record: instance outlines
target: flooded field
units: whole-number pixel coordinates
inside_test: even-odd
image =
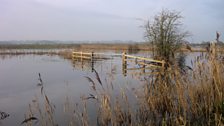
[[[88,61],[82,61],[84,62],[68,60],[56,55],[21,55],[17,56],[9,55],[2,55],[0,59],[0,111],[10,115],[0,121],[0,125],[19,125],[28,118],[27,115],[31,117],[36,117],[32,120],[34,125],[43,125],[39,119],[43,118],[40,113],[45,116],[51,115],[54,122],[54,124],[63,125],[71,125],[76,123],[71,122],[74,112],[79,110],[82,115],[82,111],[86,109],[88,116],[89,124],[96,122],[98,113],[96,100],[92,94],[102,92],[106,92],[111,95],[114,100],[118,97],[121,97],[122,90],[125,90],[125,94],[128,98],[129,107],[135,108],[139,104],[136,100],[137,95],[135,93],[136,91],[141,92],[144,84],[147,83],[147,79],[150,78],[150,74],[136,74],[128,71],[124,76],[122,69],[122,61],[120,53],[108,52],[107,58],[95,61],[93,65]],[[186,64],[192,67],[191,60],[200,55],[200,53],[187,54]],[[137,56],[150,56],[149,52],[133,54]],[[46,109],[50,106],[53,109],[50,112]],[[33,111],[39,111],[39,115]],[[137,73],[142,72],[139,69]],[[99,89],[99,92],[94,91]],[[86,98],[85,102],[82,101]],[[48,106],[45,105],[47,102]]]
[[[74,105],[81,102],[81,97],[85,95],[87,96],[91,93],[91,84],[86,77],[95,78],[95,74],[90,70],[92,69],[88,62],[84,62],[82,67],[81,62],[75,62],[73,63],[69,60],[64,59],[58,56],[36,55],[21,55],[19,56],[6,56],[0,59],[0,110],[9,114],[10,116],[3,120],[0,120],[0,125],[17,125],[21,123],[25,118],[25,114],[29,111],[29,105],[33,102],[37,102],[36,99],[40,99],[41,95],[41,87],[37,85],[39,82],[38,78],[40,73],[43,84],[44,90],[47,96],[55,107],[55,117],[59,125],[67,125],[68,121],[66,114],[63,110],[66,102],[70,102],[69,105]],[[98,61],[94,62],[94,69],[98,72],[103,84],[106,89],[106,84],[111,83],[113,87],[113,94],[119,94],[117,89],[126,88],[130,89],[136,87],[140,86],[139,81],[136,77],[134,78],[131,76],[124,77],[122,73],[121,62],[121,57],[110,57],[110,59]],[[94,106],[89,106],[89,110],[94,112]]]

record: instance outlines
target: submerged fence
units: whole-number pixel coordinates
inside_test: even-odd
[[[164,60],[160,61],[161,60],[156,60],[149,58],[137,56],[129,55],[125,54],[127,53],[126,52],[122,53],[122,72],[125,77],[127,75],[127,71],[130,70],[141,70],[140,75],[141,73],[145,74],[146,73],[146,69],[160,68],[164,68],[165,66],[165,62]],[[134,67],[128,68],[127,67],[129,64],[130,61],[133,64],[138,65],[138,67]]]
[[[141,57],[139,56],[129,55],[125,52],[121,54],[114,54],[98,53],[90,52],[92,53],[84,52],[74,52],[73,51],[72,56],[73,61],[81,61],[81,67],[83,68],[84,61],[85,62],[92,64],[90,65],[93,72],[94,67],[94,61],[101,59],[106,59],[105,56],[118,56],[122,58],[122,72],[124,76],[126,76],[128,71],[139,70],[141,70],[140,74],[141,73],[145,74],[147,69],[160,68],[164,68],[165,64],[165,61],[155,60],[151,58]],[[134,64],[136,65],[132,65],[130,69],[130,66],[129,68],[127,67],[131,65],[129,64]],[[138,67],[134,66],[137,65],[138,65]]]

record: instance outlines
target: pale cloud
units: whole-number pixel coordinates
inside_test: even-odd
[[[34,2],[41,3],[41,4],[45,4],[56,7],[65,8],[79,8],[79,9],[84,7],[88,7],[86,8],[87,10],[89,6],[90,7],[94,4],[98,4],[99,1],[97,0],[34,0]]]
[[[190,40],[198,42],[205,40],[212,40],[214,37],[214,32],[217,30],[224,34],[224,28],[223,24],[224,20],[224,8],[223,10],[224,0],[154,0],[0,0],[0,40],[23,39],[29,39],[72,40],[113,40],[117,39],[124,40],[134,40],[139,41],[143,40],[144,29],[140,28],[146,20],[154,18],[153,16],[164,8],[180,11],[184,18],[183,21],[185,28],[193,34]]]

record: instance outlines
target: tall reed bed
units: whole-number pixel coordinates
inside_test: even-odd
[[[218,58],[217,54],[213,55],[208,53],[208,54],[195,57],[195,60],[191,62],[192,68],[187,67],[183,73],[177,65],[161,71],[159,75],[153,75],[146,79],[142,82],[144,86],[131,90],[134,95],[128,95],[129,90],[124,88],[120,89],[119,95],[114,95],[113,83],[112,79],[103,83],[97,71],[94,71],[95,78],[85,77],[89,82],[91,90],[87,95],[81,97],[81,106],[68,101],[64,109],[66,113],[71,113],[69,119],[69,126],[78,125],[88,126],[89,125],[96,125],[103,126],[107,125],[111,126],[123,126],[130,125],[137,126],[160,125],[223,125],[224,103],[224,99],[223,95],[224,91],[224,66],[222,61]],[[44,105],[40,105],[38,101],[31,105],[30,113],[28,114],[29,118],[34,117],[38,118],[39,122],[38,123],[45,126],[50,125],[57,125],[54,115],[54,108],[44,91],[42,88],[42,99]],[[94,117],[90,117],[88,106],[89,104],[93,104],[97,112]],[[135,99],[137,104],[131,104],[130,99]],[[87,102],[90,100],[95,102]],[[95,118],[95,120],[91,120],[91,118]]]

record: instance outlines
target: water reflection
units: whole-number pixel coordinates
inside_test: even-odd
[[[90,71],[93,72],[94,68],[94,64],[97,62],[94,62],[87,60],[78,61],[77,59],[77,61],[73,60],[72,61],[73,67],[78,70],[86,71]]]
[[[41,91],[41,87],[36,85],[40,82],[39,72],[41,75],[41,79],[43,83],[44,90],[50,102],[56,106],[54,117],[58,120],[58,124],[64,125],[68,124],[66,116],[64,118],[64,114],[58,114],[60,113],[64,113],[62,109],[66,101],[65,96],[70,97],[71,106],[73,106],[77,103],[81,104],[81,100],[80,96],[84,95],[88,96],[92,89],[88,81],[85,76],[92,78],[96,81],[96,75],[89,71],[92,71],[92,68],[96,69],[105,88],[108,87],[104,84],[108,84],[111,88],[113,85],[113,94],[119,94],[119,89],[128,85],[133,85],[137,81],[133,81],[129,78],[123,78],[121,71],[121,62],[120,57],[116,57],[112,60],[107,60],[95,61],[93,66],[87,61],[81,63],[83,65],[83,69],[79,69],[78,64],[81,62],[77,61],[75,63],[75,67],[73,67],[73,62],[63,59],[58,56],[36,55],[27,55],[23,56],[21,55],[19,56],[7,56],[0,60],[0,110],[10,114],[10,116],[4,120],[1,121],[2,125],[19,125],[25,118],[23,115],[27,113],[30,104],[34,102],[35,104],[38,100],[40,105],[45,102],[39,99],[43,97]],[[88,109],[93,116],[95,111],[94,106],[88,106]],[[86,67],[91,70],[86,71],[84,70]]]
[[[91,94],[96,95],[92,88],[92,84],[85,78],[87,77],[91,78],[96,84],[96,90],[104,91],[103,90],[97,80],[95,72],[92,72],[93,68],[97,71],[105,91],[113,96],[115,102],[116,97],[119,97],[121,93],[120,89],[127,89],[127,97],[130,97],[129,104],[134,106],[136,105],[135,96],[133,92],[134,89],[139,89],[150,75],[139,75],[127,73],[125,77],[123,76],[122,69],[122,62],[121,57],[113,57],[113,59],[104,60],[92,62],[88,61],[82,61],[84,62],[66,60],[58,56],[36,55],[27,55],[21,56],[6,56],[0,59],[0,110],[11,115],[0,122],[0,125],[9,125],[7,126],[19,125],[25,119],[29,119],[28,116],[24,117],[25,114],[30,115],[29,103],[36,106],[39,104],[42,114],[45,110],[45,104],[47,100],[54,110],[54,119],[57,120],[57,124],[64,125],[69,125],[74,110],[79,111],[83,110],[82,106],[84,103],[80,97],[83,96],[87,97]],[[96,101],[92,99],[85,102],[91,103],[86,106],[90,116],[90,122],[96,120],[96,112],[97,114],[96,106],[98,105]],[[43,87],[37,85],[41,79]],[[133,65],[137,65],[135,63],[131,64],[127,64],[127,68]],[[31,109],[33,113],[37,111],[36,107]],[[33,116],[40,119],[42,117],[34,114]],[[185,61],[189,64],[189,59]],[[139,69],[135,71],[143,71]],[[146,53],[141,55],[147,55]]]

